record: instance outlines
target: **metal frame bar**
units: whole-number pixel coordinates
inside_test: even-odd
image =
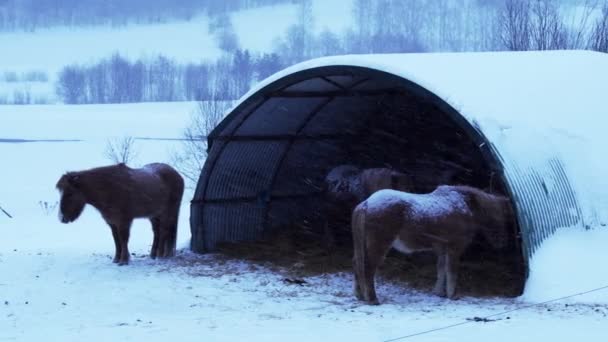
[[[270,97],[291,98],[325,97],[342,97],[365,96],[374,96],[392,94],[401,94],[405,92],[398,88],[387,88],[389,89],[365,90],[354,90],[350,89],[331,91],[320,92],[310,91],[283,91],[283,90],[274,92],[269,95]]]
[[[206,197],[209,183],[212,173],[214,172],[217,161],[221,156],[225,148],[231,141],[227,141],[222,145],[221,145],[219,150],[209,166],[209,172],[207,176],[204,181],[200,196],[204,200]],[[265,103],[270,97],[265,97],[257,104],[246,114],[242,118],[240,122],[238,122],[232,130],[231,134],[233,134],[237,131],[250,115],[251,115]],[[205,213],[204,206],[200,206],[199,211],[199,216],[202,224],[204,221],[204,217]],[[205,233],[205,227],[202,227],[203,237]],[[203,248],[206,249],[205,247],[204,236],[203,239]],[[195,203],[193,198],[190,204]]]
[[[346,90],[348,88],[332,80],[325,76],[322,76],[319,78],[326,82],[331,84],[336,87],[342,90]]]
[[[251,202],[256,202],[260,200],[260,197],[256,196],[244,196],[242,197],[220,198],[210,199],[206,199],[192,200],[191,203],[199,206],[203,206],[206,204],[236,203]],[[319,192],[315,192],[296,194],[274,195],[269,196],[269,200],[278,200],[299,199],[320,196],[325,193],[321,191],[317,191]]]
[[[284,162],[288,155],[294,143],[297,139],[300,134],[303,130],[314,117],[325,107],[334,100],[334,97],[329,97],[327,100],[317,105],[300,125],[296,131],[296,133],[290,137],[289,142],[279,160],[272,175],[269,192],[271,194],[275,184],[278,174],[282,167]],[[268,226],[269,215],[272,204],[272,200],[268,200],[266,204],[264,215],[264,227]]]
[[[280,135],[270,135],[266,136],[262,135],[243,135],[223,136],[219,136],[215,138],[215,140],[222,141],[272,141],[295,140],[334,140],[357,136],[354,134],[318,134],[312,135],[308,134],[304,135],[292,134],[282,134]]]

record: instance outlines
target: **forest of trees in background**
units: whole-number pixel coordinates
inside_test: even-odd
[[[248,51],[238,50],[231,54],[227,54],[214,63],[203,62],[181,65],[168,58],[161,56],[148,60],[140,60],[132,62],[117,54],[96,64],[88,66],[80,66],[74,65],[65,67],[60,73],[56,91],[64,103],[73,104],[96,103],[116,103],[162,101],[179,101],[232,100],[237,98],[248,90],[254,80],[264,78],[284,67],[277,54],[265,54],[253,57]]]
[[[256,55],[241,49],[229,16],[225,11],[212,16],[209,29],[216,37],[219,45],[225,52],[224,57],[214,63],[202,62],[198,64],[180,65],[170,59],[160,56],[155,59],[130,62],[119,55],[90,66],[68,66],[61,72],[57,86],[57,94],[67,103],[107,103],[148,101],[217,100],[233,100],[241,96],[256,82],[289,65],[311,58],[335,54],[446,51],[545,50],[552,49],[589,49],[608,52],[608,2],[587,6],[575,21],[570,21],[562,13],[558,0],[415,0],[401,1],[379,0],[354,0],[353,12],[354,24],[352,29],[340,35],[326,30],[315,34],[311,0],[299,0],[297,21],[276,44],[273,53]],[[592,19],[592,9],[602,14]]]
[[[254,83],[287,66],[307,59],[321,56],[353,53],[530,50],[569,49],[587,49],[608,52],[608,1],[588,3],[575,18],[564,15],[561,1],[553,0],[416,0],[401,1],[381,0],[354,0],[352,13],[354,21],[353,28],[341,34],[326,30],[316,33],[311,0],[298,0],[297,22],[276,42],[274,51],[263,55],[255,55],[240,47],[229,16],[225,12],[214,15],[209,28],[226,54],[221,59],[212,63],[202,62],[198,64],[180,65],[164,57],[146,61],[128,61],[118,55],[92,66],[68,66],[61,72],[57,87],[58,93],[66,103],[98,103],[194,100],[233,100],[244,94]]]
[[[189,20],[199,14],[215,15],[238,10],[285,3],[291,3],[297,0],[0,0],[0,31],[34,31],[38,29],[60,26],[79,26],[108,25],[119,26],[129,24],[156,23],[177,20]]]

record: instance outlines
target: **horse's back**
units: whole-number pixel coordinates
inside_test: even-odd
[[[137,170],[138,175],[143,183],[145,183],[149,186],[154,186],[158,188],[163,188],[165,192],[177,195],[181,198],[184,188],[184,181],[182,176],[174,168],[167,164],[161,163],[150,163]]]
[[[361,182],[367,195],[370,195],[377,191],[385,189],[394,189],[404,191],[412,191],[412,186],[410,176],[395,170],[387,168],[372,168],[364,170],[360,175]]]
[[[162,163],[151,163],[143,166],[141,169],[146,171],[151,172],[157,175],[166,181],[177,184],[184,184],[183,177],[179,173],[179,172],[169,165]]]

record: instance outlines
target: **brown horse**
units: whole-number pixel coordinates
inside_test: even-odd
[[[184,181],[177,171],[168,165],[160,163],[152,163],[137,169],[133,169],[121,163],[116,165],[95,168],[83,171],[65,173],[59,180],[56,186],[61,193],[59,215],[61,223],[69,223],[74,221],[80,216],[86,204],[90,204],[98,210],[111,229],[115,245],[115,254],[113,262],[122,265],[128,264],[129,260],[128,242],[133,218],[150,218],[154,235],[150,256],[153,258],[173,256],[175,252],[177,233],[178,214],[184,189]]]
[[[437,256],[437,279],[433,290],[436,295],[454,298],[456,288],[459,259],[479,231],[495,249],[503,248],[508,242],[507,229],[513,215],[509,199],[503,196],[490,194],[470,186],[454,186],[442,185],[429,194],[414,194],[392,190],[382,190],[375,193],[355,208],[352,214],[352,229],[354,248],[353,266],[355,275],[354,290],[357,298],[373,304],[378,304],[375,290],[374,279],[375,274],[391,247],[403,253],[427,250],[432,250]]]
[[[325,205],[324,209],[325,213],[325,233],[328,240],[328,245],[332,246],[334,242],[336,231],[330,227],[330,221],[339,221],[343,217],[349,219],[354,207],[375,192],[382,189],[394,189],[404,191],[411,191],[413,187],[411,178],[406,174],[387,168],[381,168],[361,169],[352,165],[341,165],[332,169],[327,175],[325,179],[326,188]],[[346,228],[350,225],[346,223]],[[348,228],[344,230],[348,233]]]

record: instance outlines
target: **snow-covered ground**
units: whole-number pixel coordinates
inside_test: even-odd
[[[584,339],[588,341],[605,341],[608,337],[608,306],[600,300],[602,291],[561,301],[534,306],[530,304],[605,285],[607,254],[586,255],[586,251],[597,251],[608,242],[607,232],[565,231],[547,240],[532,262],[533,270],[523,297],[514,299],[504,298],[479,299],[467,297],[451,301],[380,279],[378,291],[382,306],[369,306],[358,303],[352,295],[351,273],[341,273],[305,278],[307,284],[300,286],[283,282],[284,273],[257,265],[211,255],[194,255],[187,250],[189,238],[189,192],[183,199],[178,239],[179,255],[171,260],[151,260],[147,258],[152,236],[148,222],[140,220],[133,225],[130,246],[134,256],[130,265],[119,267],[112,263],[113,245],[110,232],[96,211],[88,206],[81,218],[72,224],[62,225],[57,218],[58,193],[53,186],[62,173],[111,163],[103,155],[108,138],[126,135],[156,138],[179,138],[195,107],[194,102],[97,106],[0,106],[0,139],[53,140],[77,139],[79,141],[46,141],[15,143],[0,142],[0,206],[12,215],[12,220],[0,212],[0,341],[74,340],[195,341],[275,340],[308,341],[323,339],[366,341],[382,341],[453,325],[457,326],[405,339],[423,341],[523,341]],[[137,157],[134,166],[153,161],[169,161],[181,142],[172,140],[136,140]],[[567,263],[559,256],[564,247],[579,250],[580,259]],[[588,278],[590,268],[597,269],[597,278]],[[569,275],[560,277],[557,285],[552,278],[558,272]],[[494,315],[486,322],[473,319]]]

